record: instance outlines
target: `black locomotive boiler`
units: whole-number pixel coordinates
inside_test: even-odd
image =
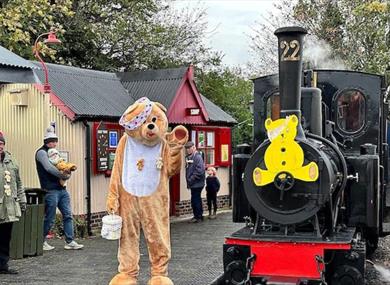
[[[279,48],[279,74],[254,79],[254,137],[252,148],[234,156],[233,171],[233,222],[246,222],[244,227],[226,238],[223,247],[224,272],[212,285],[303,284],[364,285],[366,256],[374,251],[378,243],[378,238],[390,233],[390,221],[388,217],[390,203],[387,131],[388,105],[383,76],[359,72],[334,70],[302,70],[303,39],[307,31],[299,27],[287,27],[276,30]]]

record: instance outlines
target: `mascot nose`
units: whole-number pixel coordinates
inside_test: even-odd
[[[155,125],[154,127],[154,124],[148,124],[147,128],[148,126],[148,130],[149,128],[150,130],[154,129]]]

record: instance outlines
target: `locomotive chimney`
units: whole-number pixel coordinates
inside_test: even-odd
[[[295,114],[299,119],[299,123],[301,118],[301,85],[302,63],[302,53],[303,39],[307,32],[304,28],[293,26],[295,27],[285,27],[277,29],[274,34],[278,37],[279,70],[279,86],[281,105],[280,117],[284,118],[289,115]],[[298,133],[304,134],[300,126],[299,129]]]

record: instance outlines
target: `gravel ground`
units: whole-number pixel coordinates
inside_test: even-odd
[[[366,285],[377,285],[381,284],[386,285],[390,285],[390,236],[387,237],[380,239],[378,248],[374,254],[370,259],[376,264],[375,268],[371,264],[367,263],[366,274]]]

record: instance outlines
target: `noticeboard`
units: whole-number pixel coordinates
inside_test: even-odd
[[[98,128],[100,129],[97,129],[96,142],[97,150],[97,170],[100,171],[104,171],[108,169],[108,150],[109,138],[109,134],[108,130],[102,128]]]

